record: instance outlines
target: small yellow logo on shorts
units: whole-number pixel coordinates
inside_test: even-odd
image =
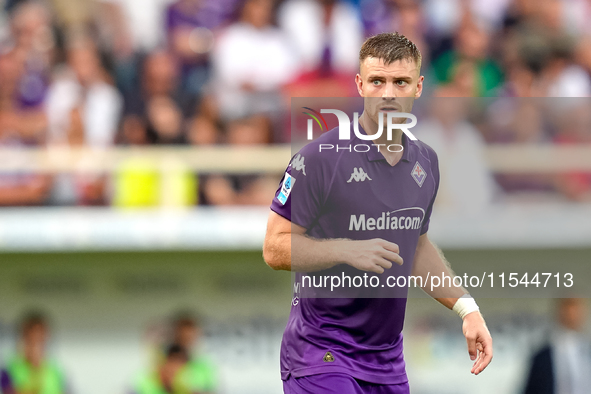
[[[335,360],[333,355],[329,350],[324,356],[323,361],[326,362],[334,362]]]

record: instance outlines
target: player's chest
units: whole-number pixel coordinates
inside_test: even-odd
[[[416,208],[422,210],[426,210],[432,199],[436,187],[434,178],[427,163],[402,161],[392,167],[384,161],[361,161],[342,164],[336,170],[330,191],[326,200],[325,209],[339,213],[352,214],[356,213],[377,214],[396,210]]]

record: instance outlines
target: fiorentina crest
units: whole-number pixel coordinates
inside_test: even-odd
[[[411,175],[418,185],[421,187],[425,180],[427,176],[426,172],[424,170],[421,166],[418,161],[417,161],[411,173]]]

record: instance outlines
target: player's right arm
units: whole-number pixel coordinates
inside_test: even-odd
[[[346,239],[334,239],[320,240],[308,237],[305,228],[295,224],[271,210],[268,220],[267,229],[263,249],[263,258],[270,267],[276,270],[285,270],[299,272],[312,272],[327,269],[339,264],[347,264],[364,271],[374,272],[380,274],[392,266],[392,262],[402,265],[403,261],[399,254],[398,245],[381,239],[375,239],[358,241]]]

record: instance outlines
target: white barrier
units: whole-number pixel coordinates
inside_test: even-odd
[[[264,207],[250,207],[218,208],[199,207],[191,210],[119,210],[107,208],[9,208],[0,210],[0,251],[105,250],[255,250],[262,248],[269,208]],[[532,205],[499,205],[478,213],[469,214],[435,209],[432,217],[429,233],[431,238],[443,248],[532,248],[591,247],[591,221],[580,219],[591,217],[591,206],[583,204],[544,203]]]
[[[84,148],[57,147],[47,148],[0,149],[0,172],[29,171],[33,172],[38,171],[50,173],[61,172],[114,172],[125,160],[140,159],[152,163],[164,172],[177,169],[175,164],[180,162],[193,171],[230,173],[281,173],[295,150],[289,145],[275,145],[252,147],[242,147],[218,145],[205,147],[119,147],[103,150]],[[489,167],[493,172],[514,173],[532,172],[547,173],[570,171],[591,171],[591,144],[565,145],[542,144],[538,145],[529,144],[525,145],[488,145],[484,151]]]

